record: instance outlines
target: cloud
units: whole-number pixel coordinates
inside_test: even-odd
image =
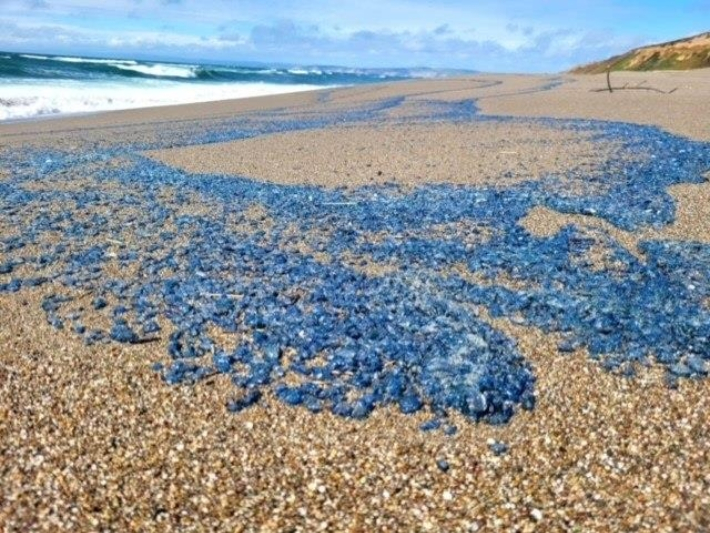
[[[273,24],[256,26],[248,33],[227,30],[212,36],[182,34],[165,28],[161,31],[127,31],[113,35],[57,25],[22,26],[11,23],[0,23],[0,34],[15,47],[37,49],[37,42],[71,45],[75,54],[79,48],[95,53],[129,54],[134,53],[194,57],[237,58],[277,62],[308,63],[336,63],[369,66],[411,66],[460,67],[481,70],[526,70],[555,71],[616,52],[618,47],[608,35],[575,32],[570,29],[531,33],[523,44],[510,47],[491,39],[464,38],[447,26],[418,31],[367,30],[329,33],[317,25],[300,25],[292,20],[282,20]],[[46,52],[59,51],[43,47]]]
[[[508,23],[505,27],[508,32],[516,34],[519,33],[525,36],[530,36],[534,34],[534,28],[531,26],[525,26],[521,27],[520,25],[513,23]]]
[[[167,54],[172,56],[184,54],[187,50],[200,53],[204,56],[233,47],[237,43],[224,41],[216,37],[195,36],[176,33],[141,31],[125,32],[119,35],[108,35],[99,31],[93,32],[56,25],[20,26],[14,23],[0,22],[0,34],[10,46],[6,46],[0,41],[0,49],[23,51],[40,51],[48,53],[56,53],[65,51],[90,55],[104,54],[129,56],[135,54],[144,55],[152,52],[156,57]]]
[[[48,25],[44,25],[32,27],[25,27],[19,26],[13,23],[0,21],[0,33],[7,40],[15,44],[34,43],[42,38],[60,43],[63,42],[86,41],[85,35],[79,32],[57,26]]]
[[[289,0],[265,2],[241,0],[238,12],[230,0],[115,0],[110,3],[98,3],[93,0],[3,0],[4,31],[0,32],[0,49],[42,52],[153,56],[159,58],[192,58],[236,61],[253,60],[269,62],[346,64],[360,66],[412,66],[459,67],[483,70],[554,71],[617,53],[638,42],[638,37],[623,37],[612,31],[551,22],[538,14],[544,9],[521,0],[509,0],[502,11],[500,0],[483,0],[474,8],[460,0],[444,0],[435,4],[418,0],[342,0],[337,6],[326,0],[312,0],[297,7]],[[569,12],[562,0],[550,0],[544,4],[550,12]],[[586,5],[595,5],[589,0],[579,0]]]
[[[338,60],[352,64],[391,65],[429,65],[443,67],[465,67],[483,70],[504,70],[527,71],[533,65],[540,71],[556,71],[618,51],[625,45],[609,35],[563,29],[536,32],[532,27],[515,28],[516,32],[522,34],[523,40],[509,45],[493,39],[480,39],[455,33],[449,26],[419,31],[365,30],[332,34],[323,31],[317,26],[300,26],[292,21],[281,21],[277,24],[256,26],[247,39],[252,48],[263,53],[288,49],[292,55],[314,63]]]

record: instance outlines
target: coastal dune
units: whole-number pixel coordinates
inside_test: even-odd
[[[689,352],[667,361],[645,352],[633,360],[624,349],[680,351],[681,340],[645,333],[605,351],[597,343],[616,334],[612,325],[578,322],[566,329],[542,315],[544,291],[560,291],[570,308],[588,296],[563,283],[596,280],[636,293],[649,290],[648,308],[692,309],[702,322],[710,311],[706,249],[710,233],[704,161],[710,161],[710,70],[612,75],[616,84],[645,82],[672,94],[643,91],[591,92],[606,85],[604,76],[522,76],[483,74],[464,79],[416,81],[0,125],[0,239],[0,288],[0,423],[0,523],[6,531],[185,530],[252,531],[380,530],[443,531],[702,531],[710,528],[710,383],[702,359]],[[445,310],[439,351],[454,350],[435,365],[420,364],[409,378],[425,390],[428,373],[440,380],[445,363],[460,369],[458,335],[475,347],[501,345],[501,376],[534,376],[534,406],[525,403],[525,381],[504,421],[492,405],[482,416],[455,406],[434,386],[419,409],[409,409],[402,398],[381,401],[362,417],[325,408],[315,414],[273,385],[257,385],[261,396],[247,408],[231,373],[214,371],[177,376],[171,385],[169,366],[185,354],[170,335],[183,326],[177,308],[190,319],[208,299],[239,300],[244,294],[189,292],[208,279],[230,278],[229,268],[209,270],[227,260],[254,279],[251,298],[264,308],[283,296],[293,307],[321,286],[290,284],[280,265],[296,255],[309,269],[336,277],[351,271],[369,297],[380,322],[399,317],[398,298],[410,296],[414,322],[428,293]],[[183,275],[190,283],[173,310],[157,309],[158,332],[140,338],[129,335],[138,303],[169,295],[166,283]],[[334,282],[308,311],[343,322],[354,310],[336,302],[339,290],[355,299],[361,296]],[[258,342],[252,330],[209,331],[215,344],[194,360],[210,363],[218,348]],[[693,286],[671,296],[653,283],[674,268]],[[173,270],[151,271],[146,265],[177,251]],[[391,336],[425,343],[434,326]],[[288,371],[297,354],[283,349],[273,372]],[[9,290],[14,278],[30,279],[36,273],[50,281]],[[509,310],[507,299],[527,293],[535,305]],[[102,266],[81,278],[89,252],[100,254]],[[407,354],[394,349],[379,373],[402,364]],[[468,299],[449,287],[470,288],[495,298]],[[650,322],[667,320],[641,307],[628,312]],[[338,386],[351,377],[345,372],[317,379]],[[113,333],[87,344],[91,328]],[[36,258],[51,251],[58,260],[39,266]],[[486,354],[479,364],[487,372],[498,364]],[[563,262],[554,247],[557,242],[570,248]],[[276,330],[289,316],[280,314],[268,327]],[[304,329],[328,336],[304,317]],[[311,363],[331,357],[327,344]],[[693,318],[674,329],[680,339]],[[647,189],[648,203],[631,201]],[[120,282],[134,292],[122,300]],[[48,232],[37,232],[44,220],[52,220]],[[260,275],[260,260],[274,269]],[[244,254],[234,260],[226,244]],[[115,282],[99,295],[107,277]],[[23,248],[12,246],[31,233]],[[602,308],[605,296],[590,301]]]

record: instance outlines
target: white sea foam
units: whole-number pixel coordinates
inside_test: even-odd
[[[320,69],[316,68],[307,68],[295,67],[297,68],[292,68],[287,71],[290,73],[296,75],[321,75],[324,73]]]
[[[155,77],[195,78],[198,67],[193,65],[168,64],[164,63],[140,63],[134,60],[114,59],[97,59],[68,56],[45,56],[29,54],[23,54],[21,57],[38,60],[50,60],[60,62],[76,64],[90,64],[105,65],[117,68],[123,70],[128,70]]]
[[[47,56],[46,56],[30,54],[21,54],[20,57],[26,58],[28,59],[45,60],[49,60],[53,59]]]
[[[66,56],[57,56],[50,59],[61,62],[74,63],[96,64],[119,65],[123,65],[127,66],[134,65],[138,65],[137,61],[131,60],[105,59],[92,59],[76,57]]]
[[[85,113],[104,111],[234,99],[320,89],[324,86],[306,85],[293,85],[258,83],[244,83],[222,84],[214,83],[188,84],[177,82],[153,80],[120,83],[114,82],[81,82],[72,80],[45,82],[34,80],[19,80],[14,83],[0,83],[0,121],[17,120],[43,116]]]
[[[179,65],[157,64],[149,65],[135,64],[130,65],[126,64],[115,64],[114,66],[123,70],[128,70],[152,76],[159,77],[190,78],[194,78],[197,76],[196,72],[198,67],[185,65]]]

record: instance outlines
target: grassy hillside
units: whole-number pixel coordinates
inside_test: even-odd
[[[614,71],[624,70],[631,71],[672,70],[685,70],[710,67],[710,32],[708,32],[687,38],[638,48],[621,55],[615,56],[606,60],[577,67],[570,72],[578,74],[588,74],[603,73],[610,69]]]

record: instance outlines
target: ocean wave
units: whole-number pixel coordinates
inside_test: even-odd
[[[28,59],[41,60],[52,60],[52,58],[47,56],[38,55],[30,54],[20,54],[20,57]]]
[[[131,71],[149,76],[158,77],[181,78],[196,78],[198,67],[194,66],[187,66],[163,64],[157,64],[147,65],[138,63],[131,65],[118,64],[112,65],[119,69]]]
[[[381,69],[342,67],[329,65],[198,64],[113,58],[90,58],[68,55],[17,54],[0,52],[10,60],[0,60],[0,120],[21,119],[45,115],[68,114],[209,101],[322,88],[401,80],[419,77],[437,77],[442,74],[436,70],[399,68]]]
[[[99,74],[110,75],[112,71],[116,76],[131,75],[137,75],[158,78],[176,78],[185,79],[196,78],[199,66],[152,62],[142,62],[126,59],[104,59],[86,58],[74,56],[47,56],[32,54],[20,54],[21,58],[38,61],[63,63],[70,64],[75,68],[83,69],[88,77]],[[76,70],[72,70],[72,76],[76,76]],[[57,76],[62,77],[60,72]]]
[[[335,67],[309,66],[305,67],[300,66],[293,67],[281,72],[297,76],[328,77],[350,77],[353,79],[377,79],[381,80],[392,79],[423,78],[434,78],[446,75],[443,71],[424,68],[398,68],[390,69],[368,68]]]
[[[53,82],[40,83],[36,82],[7,85],[0,84],[0,121],[17,120],[43,116],[74,114],[214,101],[314,90],[324,86],[300,84],[237,83],[229,84],[188,84],[172,81],[159,82],[146,80],[145,82],[109,83],[64,82],[60,84]]]
[[[323,71],[317,68],[305,68],[298,67],[294,68],[288,69],[288,73],[296,75],[322,75]]]
[[[286,84],[345,85],[415,78],[439,77],[442,72],[424,68],[400,68],[382,69],[343,67],[331,65],[296,65],[288,66],[258,65],[177,63],[166,61],[154,61],[114,58],[92,58],[68,55],[62,56],[31,54],[11,55],[18,61],[4,62],[0,68],[0,81],[10,78],[78,80],[109,80],[144,79],[182,81],[192,83],[245,83],[260,82]]]
[[[77,57],[67,56],[56,56],[51,58],[52,60],[62,62],[82,64],[90,64],[109,65],[113,66],[118,65],[124,65],[129,66],[134,65],[138,65],[138,62],[134,60],[101,59],[94,59]]]
[[[134,60],[110,59],[94,59],[75,57],[56,56],[51,59],[56,61],[79,64],[99,65],[103,65],[116,68],[121,70],[134,72],[148,76],[157,77],[184,78],[192,78],[196,77],[196,71],[198,67],[190,65],[186,65],[159,63],[140,63]]]

